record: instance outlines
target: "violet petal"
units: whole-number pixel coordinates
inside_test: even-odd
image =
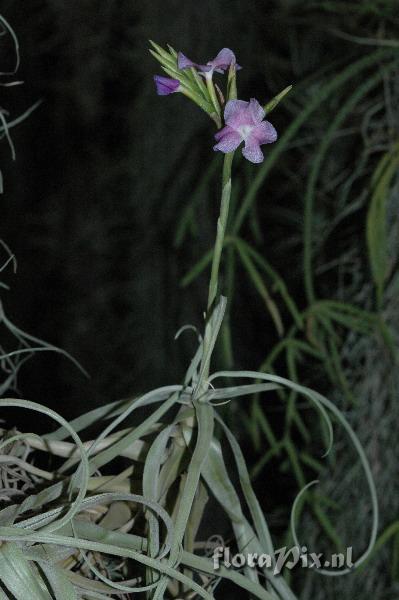
[[[177,60],[178,68],[180,69],[184,69],[192,67],[197,67],[198,65],[192,61],[181,52],[178,52]]]
[[[219,142],[212,148],[216,151],[218,150],[222,152],[227,153],[234,151],[238,147],[242,140],[240,134],[235,131],[228,126],[227,126],[215,134],[215,139]]]
[[[224,118],[226,123],[233,119],[247,109],[249,103],[245,101],[239,100],[229,100],[226,104],[224,112]]]
[[[260,147],[258,140],[251,134],[247,139],[245,143],[245,147],[243,148],[242,153],[245,158],[251,162],[256,164],[260,163],[264,160],[264,156]]]
[[[223,48],[213,60],[207,63],[214,69],[219,72],[223,72],[230,67],[231,63],[232,64],[236,65],[236,68],[242,68],[236,64],[236,58],[234,53],[228,48]]]
[[[249,114],[250,114],[254,124],[259,123],[263,120],[265,116],[265,112],[263,108],[256,99],[252,98],[251,97],[249,104]]]
[[[237,69],[242,68],[236,64],[236,58],[233,52],[227,48],[223,48],[213,60],[208,62],[206,65],[196,63],[192,61],[181,52],[178,53],[177,59],[178,69],[185,69],[193,67],[204,73],[216,71],[217,72],[222,73],[229,68],[231,64],[235,64]]]
[[[155,74],[154,80],[156,87],[156,91],[158,95],[168,95],[177,92],[180,85],[180,83],[178,80],[167,77],[160,76]]]
[[[263,121],[256,125],[250,137],[256,138],[259,144],[263,144],[272,143],[276,141],[278,136],[277,135],[277,131],[271,123],[267,121]]]
[[[177,60],[178,68],[183,70],[184,69],[190,68],[192,67],[197,69],[203,72],[207,72],[211,70],[212,68],[211,66],[207,65],[203,65],[196,63],[192,61],[181,52],[179,52],[178,55]]]

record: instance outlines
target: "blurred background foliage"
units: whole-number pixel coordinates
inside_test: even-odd
[[[295,572],[300,598],[398,598],[399,590],[398,484],[397,480],[398,362],[399,104],[399,19],[396,0],[324,1],[285,0],[244,2],[237,0],[182,2],[169,0],[135,3],[125,0],[32,0],[28,3],[3,0],[0,10],[20,38],[22,87],[2,88],[1,106],[9,110],[9,121],[40,99],[43,103],[12,134],[17,156],[13,163],[6,142],[1,145],[1,163],[4,180],[0,235],[19,259],[16,277],[10,267],[1,275],[10,288],[2,296],[6,314],[23,329],[68,351],[92,375],[87,380],[60,354],[41,353],[25,365],[18,378],[18,394],[54,407],[68,417],[108,401],[181,379],[196,342],[187,334],[174,343],[174,333],[186,322],[201,328],[210,255],[218,206],[220,158],[212,152],[213,125],[180,96],[158,99],[151,78],[158,68],[148,52],[148,39],[169,43],[199,62],[210,59],[224,46],[233,48],[243,69],[239,74],[240,97],[267,101],[291,82],[295,87],[270,118],[280,133],[280,142],[266,150],[266,162],[258,167],[236,160],[233,206],[224,264],[224,289],[231,300],[217,359],[218,366],[271,370],[326,393],[344,412],[365,446],[376,480],[381,506],[381,534],[375,557],[360,574],[326,580],[310,572]],[[328,553],[349,545],[358,556],[367,542],[369,510],[362,474],[342,432],[338,432],[332,456],[320,462],[323,433],[309,408],[291,395],[266,404],[256,397],[249,404],[229,404],[230,418],[249,457],[255,483],[282,543],[289,542],[289,510],[299,489],[313,478],[322,481],[308,496],[297,527],[303,544]],[[11,338],[1,343],[10,351]]]

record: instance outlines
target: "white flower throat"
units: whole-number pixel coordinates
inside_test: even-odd
[[[243,125],[238,128],[238,131],[244,140],[246,140],[249,136],[251,133],[253,129],[253,126],[249,125]]]

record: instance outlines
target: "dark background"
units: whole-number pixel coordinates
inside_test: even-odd
[[[11,107],[14,116],[41,98],[42,104],[26,122],[12,132],[18,158],[12,164],[6,143],[2,147],[5,188],[0,232],[18,259],[18,276],[7,280],[13,287],[4,300],[19,326],[72,353],[92,375],[88,383],[59,356],[40,356],[21,373],[21,385],[34,398],[64,406],[73,413],[75,404],[87,406],[152,386],[172,382],[181,377],[187,364],[188,340],[173,343],[174,332],[188,321],[200,326],[206,291],[206,279],[188,289],[178,289],[181,277],[212,243],[220,183],[216,174],[199,202],[198,232],[179,249],[173,248],[173,238],[184,207],[212,159],[213,124],[182,97],[157,98],[151,76],[161,70],[147,51],[149,37],[161,44],[170,43],[201,61],[216,54],[222,45],[233,48],[243,66],[239,83],[242,97],[256,96],[265,102],[289,83],[297,82],[319,66],[311,56],[333,57],[335,42],[325,31],[323,22],[315,29],[303,15],[303,7],[292,2],[159,2],[138,3],[104,1],[3,3],[3,14],[12,23],[21,45],[21,67],[18,75],[25,85],[3,90],[3,107]],[[277,176],[259,196],[260,210],[265,213],[265,245],[271,237],[280,240],[293,234],[289,217],[273,220],[272,212],[281,200],[288,212],[293,199],[280,191],[287,183]],[[254,348],[253,333],[259,330],[259,312],[252,307],[237,326],[240,350],[247,368],[255,368],[264,355],[266,340],[260,339]],[[289,117],[283,107],[272,120],[278,128],[287,127]],[[282,268],[287,274],[290,269],[286,254]],[[306,61],[296,54],[303,48],[306,53]],[[246,175],[252,178],[256,166]],[[297,37],[298,47],[291,47]]]
[[[270,117],[281,136],[327,81],[386,41],[397,39],[398,18],[396,1],[315,2],[300,0],[251,1],[225,0],[131,2],[124,0],[1,0],[0,11],[14,29],[20,44],[21,65],[17,75],[24,85],[1,88],[1,105],[10,121],[41,99],[41,104],[28,119],[10,131],[17,155],[13,162],[6,138],[0,147],[4,192],[1,198],[0,235],[18,259],[17,274],[9,266],[1,277],[11,290],[1,290],[5,313],[18,327],[67,351],[90,373],[88,380],[63,355],[46,352],[35,356],[20,370],[16,394],[52,407],[68,418],[98,405],[181,380],[195,349],[195,337],[187,334],[174,342],[175,331],[188,322],[202,329],[202,313],[206,302],[208,270],[187,287],[180,286],[183,276],[213,243],[220,194],[219,167],[222,159],[212,151],[214,126],[207,116],[179,94],[162,99],[154,93],[153,74],[162,72],[148,51],[149,39],[170,44],[196,61],[206,62],[224,46],[232,48],[243,68],[239,73],[239,97],[266,102],[290,83],[295,89]],[[365,310],[375,311],[375,296],[367,252],[365,225],[371,191],[370,180],[381,156],[398,140],[398,76],[383,82],[352,109],[334,138],[319,177],[313,218],[315,278],[318,297],[350,302]],[[397,383],[397,371],[381,337],[334,326],[346,382],[329,376],[324,366],[309,359],[301,363],[300,381],[330,396],[346,413],[366,448],[382,499],[382,530],[397,519]],[[262,185],[241,233],[279,272],[300,309],[306,308],[302,269],[304,198],[310,171],[327,128],[348,96],[383,64],[383,60],[326,97],[295,134]],[[279,340],[269,312],[241,264],[237,264],[230,316],[235,368],[256,369]],[[375,598],[398,598],[398,561],[392,555],[391,539],[378,563],[349,582],[316,579],[303,585],[301,598],[360,598],[373,593]],[[297,488],[291,469],[283,460],[274,462],[255,483],[260,494],[267,488],[266,505],[278,535],[284,530]],[[345,487],[340,527],[366,543],[368,513],[357,509],[360,473],[351,471],[354,457],[348,454],[329,475],[331,488]],[[381,313],[398,340],[397,224],[390,231],[389,280]],[[248,440],[242,422],[248,411],[232,403],[233,424],[252,465],[269,449],[264,439],[258,448]],[[237,205],[261,167],[236,161],[234,186]],[[186,210],[195,195],[195,218],[178,246],[175,239]],[[12,43],[7,37],[1,38],[4,71],[13,64]],[[398,222],[398,184],[390,190],[391,224]],[[281,423],[281,407],[265,409],[278,436]],[[287,330],[292,326],[291,316],[273,291]],[[320,425],[311,421],[313,442],[320,456]],[[2,345],[9,351],[18,347],[15,339],[5,330]],[[344,387],[348,385],[359,402],[349,410]],[[283,356],[274,367],[280,375],[290,375]],[[214,365],[226,366],[223,351],[218,351]],[[203,184],[203,177],[216,161],[210,180]],[[312,343],[311,321],[303,339]],[[304,532],[313,532],[311,521],[303,523]]]

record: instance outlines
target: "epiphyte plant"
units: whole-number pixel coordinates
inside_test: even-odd
[[[264,157],[260,146],[277,141],[277,133],[271,122],[263,120],[267,113],[272,111],[292,87],[287,87],[263,107],[252,97],[249,102],[237,99],[237,71],[242,68],[237,64],[235,54],[229,49],[223,48],[214,59],[204,65],[193,62],[180,52],[176,52],[170,45],[167,50],[152,42],[151,54],[158,60],[168,77],[156,75],[154,79],[157,93],[162,96],[180,92],[192,100],[206,112],[216,124],[218,128],[213,149],[224,153],[221,202],[212,261],[204,335],[196,358],[198,371],[192,379],[194,393],[192,400],[198,427],[196,450],[201,451],[202,460],[197,481],[202,477],[223,505],[223,493],[218,497],[217,486],[212,486],[207,476],[212,455],[212,444],[205,451],[201,431],[201,419],[222,422],[219,416],[212,414],[212,381],[218,377],[255,379],[263,390],[284,387],[300,393],[315,404],[328,428],[330,449],[332,442],[332,429],[329,417],[325,409],[327,408],[344,427],[358,452],[365,472],[371,496],[373,515],[370,541],[365,553],[355,562],[355,567],[361,564],[368,556],[374,544],[378,525],[378,508],[373,480],[367,460],[354,432],[338,409],[324,397],[309,389],[277,376],[249,371],[226,371],[209,376],[210,361],[225,309],[227,300],[222,296],[218,297],[219,272],[229,210],[233,157],[237,148],[244,141],[243,156],[252,163],[261,163]],[[259,505],[253,494],[249,479],[245,481],[251,490],[251,500],[246,496],[255,525],[254,536],[258,535],[256,547],[271,548],[272,544],[266,523],[262,520],[263,534],[257,529],[259,513],[253,514],[254,502],[259,512]],[[228,72],[225,94],[213,80],[214,72],[223,73]],[[275,581],[270,581],[270,572],[264,572],[269,584],[282,598],[290,597],[291,591],[279,588]],[[231,395],[226,401],[237,395],[245,395],[251,386],[238,386],[230,389]],[[223,422],[222,429],[235,449],[239,452],[238,444]],[[295,530],[295,502],[292,519],[293,538],[298,546],[298,541]],[[340,571],[324,571],[328,575],[346,574],[350,570],[344,569]],[[239,548],[243,541],[236,536],[236,542]],[[249,547],[253,547],[251,540],[244,536]],[[193,377],[193,364],[189,372]],[[237,533],[233,523],[233,531]]]
[[[316,392],[276,375],[252,371],[230,371],[210,372],[211,360],[228,300],[219,293],[219,271],[229,210],[233,156],[239,145],[244,141],[243,156],[253,163],[263,159],[260,146],[275,141],[277,132],[264,118],[288,91],[283,91],[263,108],[255,99],[247,102],[237,99],[236,74],[238,68],[233,52],[225,49],[205,65],[196,64],[170,48],[168,52],[153,43],[153,52],[169,77],[156,77],[155,81],[159,95],[181,92],[202,108],[217,125],[215,150],[224,153],[221,202],[209,286],[204,335],[199,335],[198,347],[181,384],[164,386],[134,398],[101,406],[68,422],[49,408],[33,402],[10,398],[0,400],[2,415],[7,407],[22,408],[53,419],[59,428],[41,437],[28,433],[0,431],[0,463],[17,465],[9,490],[17,500],[0,509],[0,598],[43,600],[105,599],[144,592],[150,600],[215,598],[217,585],[224,579],[229,580],[251,596],[264,600],[295,600],[295,595],[282,573],[276,572],[274,563],[265,565],[258,570],[246,566],[240,571],[222,566],[215,571],[213,560],[207,555],[208,543],[202,525],[209,502],[217,501],[226,515],[234,546],[239,553],[276,555],[267,521],[254,491],[243,455],[235,436],[217,412],[216,406],[243,397],[283,389],[292,390],[311,402],[319,412],[326,432],[328,451],[332,444],[332,426],[328,411],[342,425],[357,451],[370,491],[373,518],[369,545],[353,565],[354,569],[366,560],[374,545],[378,522],[378,509],[374,484],[367,459],[355,434],[343,415],[331,402]],[[53,471],[35,468],[26,458],[33,451],[52,454]],[[238,476],[240,491],[236,489],[226,461],[222,442],[227,442]],[[145,407],[147,416],[135,426],[119,429],[121,423],[138,409]],[[213,81],[213,72],[228,71],[226,97]],[[301,547],[295,532],[296,508],[307,492],[308,485],[294,504],[292,515],[292,530],[295,546]],[[82,432],[94,426],[105,426],[96,439],[82,440]],[[332,576],[346,574],[348,569],[320,571]],[[116,472],[121,456],[129,462],[128,467]],[[217,380],[227,380],[227,385],[216,387]],[[252,383],[233,385],[236,379]],[[100,472],[107,465],[107,476]]]

